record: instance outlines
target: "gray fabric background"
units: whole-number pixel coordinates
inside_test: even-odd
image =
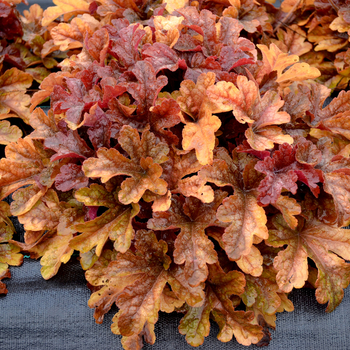
[[[0,350],[7,350],[121,350],[120,336],[114,335],[110,330],[111,320],[117,309],[113,308],[105,317],[103,324],[99,325],[94,322],[93,311],[86,305],[91,293],[85,285],[84,274],[78,262],[71,262],[62,266],[57,276],[48,281],[44,281],[40,274],[40,262],[25,258],[23,266],[16,268],[11,268],[12,279],[6,280],[9,292],[7,296],[0,297]],[[295,349],[306,350],[348,350],[350,342],[350,289],[346,290],[344,299],[340,306],[331,314],[325,314],[325,305],[320,305],[315,301],[314,290],[307,289],[294,291],[289,295],[295,306],[295,311],[291,313],[282,313],[277,315],[277,326],[276,331],[271,331],[272,340],[267,350]],[[182,315],[160,313],[159,321],[156,325],[156,332],[157,340],[154,346],[146,344],[144,349],[151,350],[188,350],[193,348],[186,343],[185,337],[179,334],[177,328]],[[212,323],[211,332],[200,349],[207,350],[242,350],[248,348],[238,344],[234,339],[228,343],[222,343],[216,339],[218,327]],[[251,346],[252,350],[259,347]]]

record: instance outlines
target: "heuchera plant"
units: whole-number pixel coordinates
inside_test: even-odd
[[[3,120],[12,117],[20,117],[28,122],[29,112],[28,107],[30,103],[30,96],[26,95],[26,89],[32,85],[33,78],[29,73],[25,73],[21,71],[32,63],[32,56],[24,46],[18,43],[23,35],[23,30],[19,14],[15,7],[10,3],[4,0],[0,0],[0,120],[0,144],[5,145],[15,141],[23,135],[21,129],[15,125],[11,125],[9,121]]]
[[[178,329],[190,345],[198,347],[209,333],[211,317],[220,327],[218,339],[226,343],[234,337],[243,345],[269,343],[269,329],[275,327],[276,313],[294,310],[288,295],[295,287],[314,286],[317,300],[331,312],[338,306],[350,279],[350,231],[341,228],[350,224],[350,139],[349,116],[350,92],[343,91],[325,108],[324,102],[332,90],[314,80],[321,76],[320,70],[266,38],[256,45],[251,41],[258,31],[273,31],[265,10],[274,8],[269,4],[239,15],[240,2],[188,3],[177,1],[147,4],[130,1],[117,3],[76,1],[70,7],[56,0],[58,6],[50,8],[43,13],[43,25],[49,25],[60,16],[73,18],[69,24],[60,23],[54,27],[71,34],[74,25],[98,18],[98,28],[83,33],[80,40],[58,42],[55,36],[47,46],[80,50],[60,63],[62,71],[51,74],[43,80],[40,91],[33,94],[29,122],[34,132],[5,147],[6,158],[0,160],[0,199],[13,195],[10,207],[2,201],[0,240],[0,279],[8,276],[7,264],[18,265],[21,261],[20,249],[41,260],[43,278],[50,279],[77,250],[92,293],[89,303],[97,323],[102,323],[104,315],[115,302],[119,310],[113,319],[112,332],[122,335],[123,349],[141,349],[143,341],[155,343],[154,327],[159,311],[184,313]],[[11,241],[13,230],[9,215],[17,216],[25,230],[24,243]],[[49,96],[52,102],[48,113],[36,107]]]
[[[38,91],[37,87],[51,72],[57,70],[58,60],[66,58],[68,54],[73,54],[77,45],[67,47],[64,51],[59,51],[60,47],[51,43],[53,39],[51,35],[59,24],[55,22],[48,25],[42,25],[44,10],[37,4],[32,5],[28,10],[24,10],[22,17],[16,9],[15,5],[26,0],[0,0],[0,121],[0,144],[5,145],[15,141],[22,136],[28,134],[29,112],[30,99],[33,92]],[[6,119],[16,118],[13,126]]]
[[[350,54],[349,45],[350,23],[350,0],[313,0],[309,1],[288,0],[284,0],[281,5],[282,12],[277,14],[276,18],[280,22],[274,29],[277,35],[277,39],[272,39],[280,49],[284,51],[288,48],[292,53],[299,54],[300,59],[319,69],[322,75],[318,80],[330,88],[339,90],[346,89],[350,80]],[[285,24],[287,27],[283,28]]]

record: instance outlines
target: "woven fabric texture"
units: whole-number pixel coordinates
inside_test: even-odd
[[[21,268],[11,268],[12,279],[7,281],[9,294],[0,298],[0,350],[121,350],[120,337],[113,334],[110,329],[112,318],[117,310],[113,308],[105,317],[103,324],[99,325],[94,322],[93,311],[87,307],[87,303],[90,293],[85,284],[84,274],[78,262],[74,261],[62,266],[57,276],[48,281],[44,281],[40,274],[40,263],[26,258]],[[305,289],[294,291],[289,295],[295,306],[295,312],[278,314],[276,331],[271,331],[272,340],[267,350],[297,349],[304,350],[348,350],[350,342],[350,289],[346,290],[343,302],[332,314],[325,314],[325,305],[320,305],[315,301],[314,290]],[[144,350],[188,350],[193,348],[186,343],[185,337],[179,334],[177,328],[182,315],[160,313],[159,321],[156,325],[157,340],[154,346],[145,345]],[[216,339],[218,327],[213,323],[210,334],[199,349],[208,350],[228,350],[259,349],[255,346],[245,347],[240,345],[234,340],[227,343],[222,343]]]

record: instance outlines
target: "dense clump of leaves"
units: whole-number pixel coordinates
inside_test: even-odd
[[[350,21],[350,4],[349,0],[314,0],[310,1],[288,0],[284,0],[281,5],[283,14],[278,15],[277,19],[281,22],[275,29],[278,38],[273,40],[279,48],[285,52],[290,52],[299,55],[301,60],[317,68],[321,71],[322,75],[318,80],[330,88],[339,90],[347,88],[350,80],[349,59],[350,52],[349,47]],[[283,28],[286,24],[287,28]]]
[[[14,230],[14,226],[8,216],[11,216],[10,209],[9,205],[5,202],[1,201],[0,204],[0,262],[0,294],[7,294],[6,286],[2,280],[11,276],[10,272],[8,268],[9,265],[18,266],[22,264],[23,258],[22,254],[19,254],[20,250],[18,246],[14,244],[8,242],[13,238]]]
[[[349,116],[350,92],[343,91],[324,109],[324,102],[331,92],[322,82],[322,67],[314,64],[309,43],[302,39],[301,29],[294,26],[293,39],[283,39],[284,30],[276,28],[278,38],[273,39],[273,23],[266,10],[285,23],[292,17],[284,16],[268,3],[258,6],[253,1],[207,2],[189,4],[185,1],[151,2],[147,3],[135,1],[97,2],[76,1],[72,4],[56,0],[56,5],[43,12],[42,25],[49,26],[51,39],[45,43],[46,52],[67,51],[70,55],[60,63],[61,71],[50,74],[41,83],[41,89],[32,96],[28,121],[34,132],[5,147],[6,158],[0,160],[0,200],[12,194],[11,212],[25,228],[24,243],[13,242],[8,209],[3,201],[4,236],[0,246],[11,250],[0,263],[17,265],[19,248],[41,261],[43,278],[50,279],[76,250],[92,291],[89,306],[95,309],[95,320],[100,324],[114,303],[120,309],[113,319],[112,332],[121,335],[124,349],[141,349],[144,340],[152,345],[155,341],[154,327],[160,311],[185,313],[178,328],[190,345],[199,346],[209,333],[211,316],[219,325],[218,339],[225,342],[234,338],[243,345],[268,343],[266,327],[275,327],[276,313],[294,310],[287,293],[306,284],[315,286],[317,300],[332,311],[339,305],[350,279],[350,232],[340,228],[350,224],[350,139]],[[281,10],[305,11],[303,2],[285,0]],[[37,106],[50,96],[51,107],[47,114]],[[6,82],[21,74],[9,69]],[[347,20],[341,8],[334,21]],[[313,18],[317,18],[320,4],[315,0]],[[67,23],[57,22],[61,15]],[[245,310],[234,309],[241,304]],[[7,276],[7,264],[2,276]]]
[[[47,42],[51,37],[48,27],[42,26],[41,21],[43,17],[43,10],[36,4],[31,6],[29,10],[25,10],[22,17],[16,9],[15,4],[21,3],[21,0],[0,0],[0,121],[0,144],[5,145],[15,141],[27,133],[28,127],[22,127],[29,122],[30,110],[29,112],[30,97],[37,88],[37,87],[56,67],[58,63],[57,59],[66,58],[66,54],[57,51],[47,50]],[[15,120],[15,125],[11,125],[9,121],[3,119],[19,118],[23,121]]]

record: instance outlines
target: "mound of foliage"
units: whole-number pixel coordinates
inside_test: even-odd
[[[47,27],[41,25],[43,15],[43,11],[38,4],[33,5],[21,16],[14,5],[23,2],[20,0],[0,0],[0,121],[0,144],[5,145],[15,141],[22,136],[27,134],[30,111],[29,112],[30,99],[33,92],[38,90],[37,87],[56,67],[58,63],[56,59],[61,59],[68,56],[61,52],[46,49],[46,44],[51,38],[49,30],[59,24],[57,23]],[[9,121],[3,119],[15,118],[15,125],[11,125]]]
[[[92,293],[89,303],[97,323],[102,323],[104,315],[115,302],[119,310],[113,319],[112,332],[121,335],[124,349],[141,349],[144,340],[152,345],[155,341],[154,327],[159,311],[184,313],[178,329],[190,345],[198,347],[209,333],[211,317],[220,327],[218,339],[226,343],[234,337],[243,345],[269,343],[269,328],[274,328],[278,312],[294,310],[288,295],[294,288],[311,287],[316,288],[316,299],[331,312],[338,306],[350,281],[350,231],[341,228],[350,224],[350,92],[343,91],[325,108],[324,103],[334,89],[346,87],[349,38],[347,34],[350,6],[347,2],[284,0],[281,12],[267,2],[227,0],[191,2],[182,1],[154,2],[76,0],[71,3],[55,0],[56,5],[42,13],[42,22],[51,38],[42,45],[41,53],[62,51],[67,56],[59,64],[61,71],[48,74],[32,97],[28,122],[33,129],[30,134],[6,146],[4,158],[0,160],[0,200],[12,194],[11,206],[1,201],[0,279],[8,276],[8,264],[18,265],[21,261],[20,249],[41,260],[43,278],[50,279],[77,251]],[[11,241],[13,230],[9,215],[16,216],[25,229],[24,242]],[[47,114],[37,106],[49,97],[51,107]],[[0,281],[0,291],[6,290]]]

